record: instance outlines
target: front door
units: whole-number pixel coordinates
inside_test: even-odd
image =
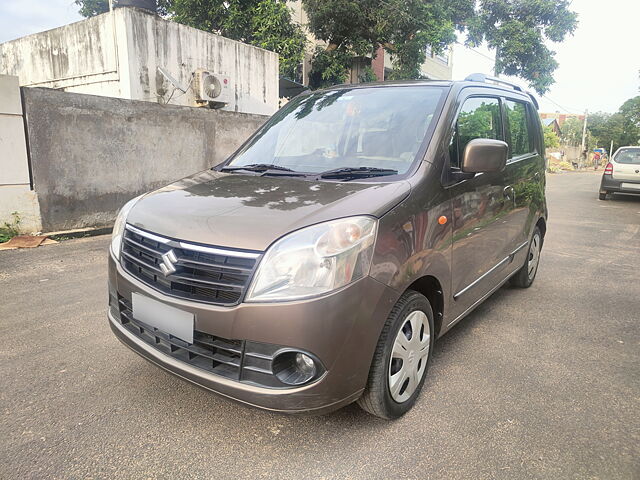
[[[510,245],[508,227],[503,218],[513,209],[513,200],[506,188],[504,172],[491,172],[475,174],[465,174],[460,171],[463,152],[469,141],[478,138],[504,140],[500,99],[488,96],[472,96],[463,100],[455,125],[450,148],[450,175],[451,183],[448,187],[453,210],[452,263],[451,288],[453,299],[450,318],[452,322],[503,280],[508,266],[504,260]]]

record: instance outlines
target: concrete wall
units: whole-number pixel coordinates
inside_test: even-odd
[[[115,30],[115,16],[105,14],[58,28],[20,38],[0,44],[0,74],[18,75],[21,86],[39,86],[66,90],[89,91],[111,96],[120,96],[120,80]]]
[[[16,222],[12,212],[17,212],[20,219],[19,229],[26,231],[37,231],[41,229],[39,206],[35,192],[31,189],[22,106],[17,77],[0,75],[0,224]]]
[[[272,52],[168,21],[146,11],[134,8],[120,8],[111,12],[55,29],[0,44],[0,74],[19,75],[21,86],[37,86],[60,89],[65,91],[190,106],[194,105],[195,97],[191,84],[192,74],[197,68],[204,68],[230,77],[235,94],[233,100],[223,110],[271,115],[278,107],[278,55]],[[157,67],[163,67],[188,90],[184,95],[157,71]]]
[[[193,105],[195,99],[191,88],[184,96],[180,90],[174,91],[173,85],[157,71],[157,67],[164,67],[184,87],[190,86],[192,74],[198,67],[229,76],[234,92],[234,100],[224,110],[271,115],[278,109],[278,54],[179,24],[135,9],[126,8],[114,11],[123,17],[123,23],[125,27],[131,84],[131,90],[127,98],[138,99],[160,98],[160,103],[165,103],[173,93],[171,103]]]
[[[24,88],[23,92],[27,123],[34,188],[38,195],[43,231],[51,231],[111,224],[118,209],[130,198],[221,162],[266,120],[266,116],[175,106],[167,106],[146,102],[77,94],[38,88]]]

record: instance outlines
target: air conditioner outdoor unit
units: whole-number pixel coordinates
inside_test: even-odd
[[[211,102],[218,106],[222,106],[231,102],[233,93],[229,77],[227,76],[213,73],[205,69],[197,69],[194,73],[193,85],[197,104],[207,103]]]

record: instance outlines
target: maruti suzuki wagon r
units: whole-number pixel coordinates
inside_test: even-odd
[[[129,201],[120,211],[114,226],[109,258],[109,323],[116,336],[136,353],[173,374],[226,397],[269,410],[296,413],[325,413],[355,401],[371,414],[392,420],[406,413],[416,401],[425,379],[436,340],[506,282],[526,289],[535,279],[546,229],[544,146],[535,98],[516,87],[476,73],[463,82],[429,81],[349,85],[306,93],[288,102],[224,163]]]

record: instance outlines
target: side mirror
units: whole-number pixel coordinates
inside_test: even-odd
[[[508,148],[507,143],[503,141],[490,139],[473,139],[466,146],[464,152],[461,171],[467,173],[496,172],[503,170],[506,164]]]

